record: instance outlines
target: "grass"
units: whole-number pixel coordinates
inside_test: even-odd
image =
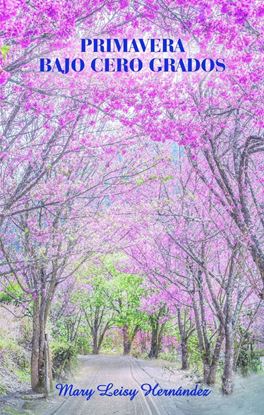
[[[24,350],[22,346],[18,345],[16,341],[12,339],[6,338],[0,336],[0,352],[2,356],[3,354],[3,361],[5,362],[5,366],[9,368],[9,363],[15,363],[15,365],[24,369],[28,367],[29,362]]]
[[[25,382],[29,382],[30,380],[30,375],[29,370],[25,369],[16,369],[14,372],[19,380],[19,381],[24,383]]]
[[[159,359],[165,360],[172,363],[179,363],[179,359],[177,354],[173,352],[161,352],[159,355]]]
[[[26,410],[25,411],[23,410],[17,409],[10,406],[6,406],[4,409],[3,415],[34,415],[33,412]]]
[[[30,369],[29,364],[30,362],[29,357],[23,348],[14,340],[7,337],[0,336],[0,345],[1,367],[3,367],[3,376],[5,376],[5,380],[4,384],[0,382],[0,396],[5,395],[15,388],[18,384],[28,384],[30,380],[30,376],[29,371]]]
[[[16,351],[20,350],[20,348],[17,343],[13,340],[8,338],[0,337],[0,351],[5,351],[9,352],[12,351],[16,352]]]
[[[0,396],[3,395],[5,395],[7,391],[6,392],[6,388],[2,385],[0,383]]]

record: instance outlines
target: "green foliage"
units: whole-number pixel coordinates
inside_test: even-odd
[[[136,181],[137,186],[140,186],[144,184],[145,182],[146,181],[142,178],[138,178]]]
[[[7,391],[5,386],[1,385],[1,382],[0,384],[0,396],[3,395],[5,395]]]
[[[108,302],[108,298],[107,294],[110,288],[110,282],[106,279],[104,275],[100,274],[98,276],[98,270],[96,270],[96,274],[94,270],[94,275],[88,278],[83,277],[82,281],[88,283],[90,288],[85,289],[81,289],[75,292],[72,298],[73,303],[77,303],[83,308],[84,308],[87,313],[96,307],[103,307],[101,306],[107,307],[109,306]]]
[[[64,370],[68,370],[71,366],[71,365],[75,363],[77,356],[77,349],[75,345],[69,344],[59,341],[55,341],[51,343],[51,347],[53,366],[53,373],[55,377],[57,377],[61,375]]]
[[[189,362],[191,366],[195,366],[195,368],[200,368],[202,365],[202,361],[199,349],[199,345],[198,338],[195,332],[189,337],[187,345],[188,351]],[[180,336],[178,326],[175,330],[176,337],[179,343],[180,343]]]
[[[29,365],[28,358],[28,357],[25,353],[24,349],[19,345],[18,345],[16,341],[7,337],[0,337],[0,352],[3,356],[3,360],[6,366],[16,364],[19,368],[23,369],[27,369]]]
[[[17,283],[11,283],[6,287],[5,291],[0,292],[0,303],[13,304],[15,305],[22,301],[24,297],[24,293],[21,288]]]
[[[52,336],[58,341],[62,342],[63,343],[73,343],[74,341],[75,340],[71,337],[73,336],[74,325],[76,322],[77,315],[73,314],[74,315],[65,315],[67,316],[62,315],[60,318],[53,322],[52,332]]]
[[[116,350],[118,345],[116,343],[115,345],[114,339],[110,336],[106,336],[103,343],[102,350],[105,353],[110,353],[114,350],[120,352],[121,354],[122,348],[117,348],[120,350]]]
[[[260,357],[264,357],[264,349],[259,349],[254,351],[256,355]]]
[[[173,179],[174,177],[171,175],[167,176],[166,175],[163,179],[164,184],[165,183]]]
[[[242,375],[247,375],[253,372],[254,373],[261,371],[262,367],[259,353],[253,349],[252,345],[244,345],[241,349],[239,353],[237,362],[237,366],[241,371]]]
[[[90,354],[92,351],[91,344],[91,340],[90,336],[85,336],[80,333],[76,341],[76,350],[78,354],[84,354],[82,355]]]
[[[111,278],[108,273],[103,262],[101,266],[91,265],[87,267],[83,268],[78,277],[78,282],[84,285],[84,289],[83,287],[75,292],[72,297],[73,303],[78,304],[89,314],[90,310],[92,312],[96,307],[99,308],[101,307],[110,308],[108,297],[108,293],[110,289],[111,285]]]
[[[161,176],[153,175],[151,176],[145,177],[141,177],[136,180],[137,187],[138,186],[140,186],[144,184],[149,181],[159,180],[164,183],[165,183],[173,179],[174,177],[171,175],[165,176]]]
[[[18,344],[28,350],[32,349],[31,348],[32,334],[32,324],[30,320],[28,319],[23,319],[23,320],[21,323],[20,331],[20,335],[18,339]]]
[[[16,350],[18,348],[16,343],[12,339],[0,336],[0,351],[7,351]]]
[[[79,282],[87,284],[87,290],[81,289],[74,294],[73,301],[80,304],[88,320],[94,316],[95,311],[103,312],[103,319],[109,322],[109,327],[114,326],[122,327],[127,324],[129,334],[132,338],[135,331],[141,328],[147,328],[148,322],[147,316],[139,310],[141,297],[145,293],[142,284],[142,278],[136,275],[125,273],[118,270],[116,265],[122,257],[119,253],[115,255],[108,255],[101,259],[101,265],[93,265],[83,269],[79,276]],[[104,347],[107,347],[105,342]]]
[[[237,368],[241,371],[242,375],[247,375],[253,373],[259,372],[262,368],[261,361],[260,356],[261,358],[261,352],[254,350],[254,336],[252,332],[247,330],[241,325],[238,330],[238,336],[237,342],[235,345],[236,354],[238,354],[236,364]],[[249,309],[248,313],[249,317],[251,312]]]
[[[30,373],[29,369],[17,369],[16,368],[15,373],[20,381],[21,382],[25,383],[26,382],[30,382]]]
[[[10,49],[10,46],[6,45],[4,45],[0,47],[0,50],[2,55],[5,60],[7,56]]]
[[[113,278],[112,280],[111,289],[109,293],[111,303],[113,308],[116,312],[116,314],[114,322],[116,326],[122,327],[126,324],[128,327],[131,335],[135,327],[143,329],[148,327],[148,318],[146,314],[140,310],[140,300],[144,293],[144,290],[142,286],[142,278],[136,275],[119,272],[113,267],[111,267],[110,271]]]
[[[179,357],[177,352],[176,349],[170,352],[161,352],[159,355],[159,357],[161,360],[165,360],[171,362],[175,362],[179,361]]]
[[[198,367],[202,365],[202,361],[201,356],[199,350],[199,346],[198,339],[197,335],[193,334],[194,335],[191,335],[188,341],[188,346],[189,360],[190,364],[195,366]]]
[[[24,383],[29,382],[30,378],[30,354],[25,352],[24,347],[17,343],[17,341],[7,336],[0,336],[0,353],[1,363],[10,373],[11,378],[13,379],[16,377],[18,382]],[[8,387],[1,384],[0,381],[0,395],[5,394],[11,390]]]

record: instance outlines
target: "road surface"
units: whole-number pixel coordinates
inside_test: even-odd
[[[68,381],[68,385],[72,384],[71,394],[77,394],[82,388],[84,392],[95,391],[88,401],[87,396],[59,396],[59,389],[57,389],[55,395],[46,402],[32,403],[31,409],[33,414],[42,415],[260,415],[264,414],[264,376],[255,376],[245,379],[239,380],[233,397],[223,397],[218,390],[213,390],[209,396],[152,396],[152,393],[145,397],[140,385],[148,384],[154,387],[158,382],[159,386],[155,389],[176,389],[180,387],[194,389],[197,379],[189,379],[179,370],[175,369],[172,364],[158,361],[146,361],[129,357],[100,355],[98,356],[84,356],[80,358],[80,366],[77,374]],[[114,389],[123,390],[139,391],[133,399],[128,396],[99,396],[107,386],[101,386],[99,392],[97,389],[98,385],[107,385],[112,383],[113,387],[106,392],[110,394]],[[199,384],[198,388],[207,388]]]

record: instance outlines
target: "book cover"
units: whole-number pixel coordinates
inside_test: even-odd
[[[1,107],[0,130],[0,413],[4,415],[70,415],[74,414],[169,415],[260,415],[264,412],[263,377],[264,220],[263,53],[263,3],[258,0],[102,0],[0,0],[0,89]]]

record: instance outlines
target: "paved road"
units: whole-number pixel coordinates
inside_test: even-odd
[[[235,394],[231,397],[223,397],[219,392],[214,391],[207,397],[193,397],[145,396],[141,388],[141,384],[149,384],[153,387],[157,384],[164,389],[176,389],[180,386],[192,389],[195,385],[195,381],[186,379],[181,372],[167,363],[140,360],[129,357],[113,356],[101,356],[88,356],[80,358],[80,368],[77,374],[68,383],[73,385],[73,389],[95,390],[94,395],[87,401],[86,396],[54,397],[47,402],[32,408],[34,413],[38,415],[262,415],[264,411],[264,402],[263,398],[264,378],[259,376],[247,379],[246,384],[244,380],[238,384]],[[132,401],[128,396],[99,396],[98,385],[106,385],[113,382],[113,386],[109,393],[115,389],[125,388],[139,391]],[[101,390],[106,387],[102,386]]]

